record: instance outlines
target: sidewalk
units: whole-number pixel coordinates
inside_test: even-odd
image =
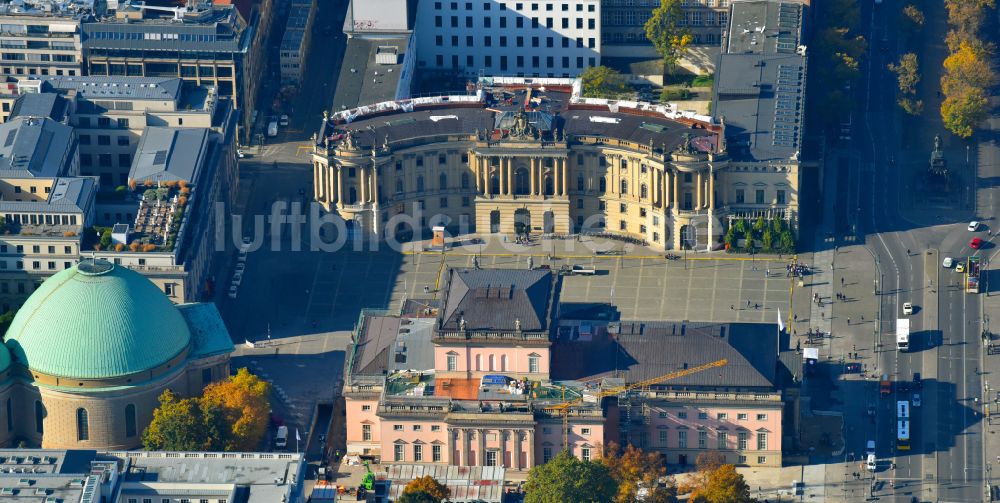
[[[985,476],[991,485],[997,485],[1000,474],[1000,420],[1000,375],[1000,354],[989,355],[985,347],[981,353],[980,369],[982,369],[983,385],[982,395],[980,401],[983,407],[983,449],[986,454],[985,465],[987,469]],[[984,317],[982,321],[984,329],[989,330],[989,321],[994,313],[1000,314],[1000,294],[992,293],[988,292],[980,295]],[[991,268],[983,273],[989,275],[991,271],[999,269],[991,261],[986,264]],[[990,343],[995,344],[1000,344],[1000,338],[994,334]],[[995,476],[991,471],[999,471]]]

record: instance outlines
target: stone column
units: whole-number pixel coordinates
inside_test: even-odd
[[[535,466],[535,461],[534,457],[535,455],[534,434],[533,430],[527,430],[527,464],[526,468],[530,469],[531,467]]]
[[[562,173],[562,195],[564,196],[568,195],[568,167],[567,158],[561,158],[559,160]]]
[[[482,159],[476,155],[473,159],[473,169],[475,180],[475,185],[477,194],[483,194],[482,183]]]
[[[372,197],[372,202],[378,205],[379,201],[379,195],[378,174],[378,170],[377,166],[373,166],[372,171],[371,181]]]
[[[535,196],[537,191],[536,176],[536,166],[537,158],[531,156],[529,165],[530,193],[531,196]]]
[[[507,156],[506,160],[507,190],[507,196],[513,196],[514,192],[514,179],[513,175],[512,158]]]
[[[715,200],[715,186],[714,173],[710,170],[708,175],[709,179],[709,198],[709,209],[716,209]]]
[[[471,466],[469,457],[470,453],[470,431],[467,429],[462,429],[462,447],[460,455],[460,459],[459,466]]]
[[[703,182],[703,176],[700,171],[696,173],[695,207],[694,205],[695,209],[700,210],[702,206]]]
[[[459,464],[457,459],[455,459],[456,443],[455,438],[456,430],[452,429],[448,429],[448,464],[454,466]]]
[[[498,431],[498,437],[500,449],[499,456],[498,465],[506,468],[507,438],[510,430],[503,429]]]
[[[337,202],[343,205],[343,167],[339,165],[334,165],[337,172],[336,180],[337,190]]]
[[[672,178],[673,189],[674,193],[673,202],[675,209],[679,210],[681,206],[680,191],[680,180],[682,175],[679,171],[672,173],[671,179]]]
[[[476,466],[485,466],[485,448],[486,444],[485,439],[486,431],[488,430],[482,429],[478,429],[477,432],[478,447],[477,458],[477,462]]]
[[[520,457],[522,450],[521,434],[522,434],[521,430],[514,430],[514,452],[512,457],[513,469],[516,470],[521,470],[521,462]]]

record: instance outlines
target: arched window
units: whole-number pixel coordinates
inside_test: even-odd
[[[500,371],[507,371],[507,354],[502,354],[500,360]]]
[[[489,367],[488,368],[489,371],[495,371],[495,356],[494,354],[490,354],[488,360]]]
[[[475,360],[475,370],[477,371],[481,371],[482,369],[482,356],[481,354],[477,354]]]
[[[125,421],[126,437],[130,438],[136,436],[137,432],[136,417],[136,410],[134,404],[128,404],[125,409]]]
[[[396,193],[403,193],[404,191],[403,180],[399,178],[398,177],[395,181],[395,189]]]
[[[580,191],[584,191],[585,189],[585,185],[584,176],[580,173],[577,178],[577,190]]]
[[[640,187],[640,198],[647,198],[648,196],[648,188],[646,184],[642,184]]]
[[[468,173],[462,173],[461,178],[461,188],[466,189],[468,189],[470,184],[469,175]]]
[[[443,190],[447,188],[447,176],[444,172],[439,175],[439,182],[440,190],[441,188]]]
[[[599,180],[599,192],[603,192],[602,193],[606,192],[606,178],[604,177],[600,177]]]
[[[417,180],[417,191],[421,193],[424,189],[424,180],[422,175],[418,175]]]
[[[76,412],[77,432],[78,440],[82,441],[89,440],[89,423],[87,410],[83,408],[78,408]]]
[[[621,183],[621,194],[624,195],[628,194],[628,184],[627,180],[622,180]]]
[[[45,409],[40,401],[35,401],[35,420],[36,432],[39,434],[43,434],[44,430],[44,425]]]

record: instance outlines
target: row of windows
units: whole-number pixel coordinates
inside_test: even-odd
[[[499,369],[496,368],[496,360],[494,355],[489,355],[488,360],[488,368],[482,368],[481,355],[477,355],[475,361],[475,366],[474,370],[479,371],[485,370],[490,371],[507,371],[507,360],[506,355],[501,355]],[[528,373],[538,373],[539,369],[540,357],[536,355],[529,355],[528,360]],[[447,371],[457,371],[458,355],[450,352],[447,356]]]
[[[492,28],[492,18],[488,17],[483,17],[481,26],[475,25],[473,16],[466,16],[464,22],[464,27],[471,29],[483,28],[488,29]],[[596,30],[596,20],[592,18],[588,19],[576,18],[573,25],[576,29],[581,29]],[[524,28],[526,18],[517,16],[514,20],[514,27],[520,29]],[[450,16],[449,20],[450,28],[460,28],[459,16]],[[551,17],[546,17],[544,23],[546,29],[555,29],[555,19]],[[435,28],[444,28],[444,20],[443,16],[434,16]],[[569,18],[562,18],[559,26],[563,29],[571,29],[571,23]],[[540,19],[532,16],[530,25],[532,29],[539,29],[541,24]],[[507,17],[500,17],[498,25],[499,29],[508,28]]]
[[[53,245],[46,246],[46,254],[53,255],[57,253],[57,247]],[[24,254],[24,245],[15,245],[14,249],[16,254]],[[31,249],[33,254],[41,254],[41,245],[32,245]],[[67,245],[63,247],[63,253],[69,255],[73,254],[73,247]],[[9,245],[3,244],[0,247],[0,254],[4,254],[8,253],[10,248]]]
[[[643,27],[651,15],[651,11],[641,10],[610,10],[602,12],[602,26],[606,28],[616,26]],[[679,24],[696,27],[701,26],[714,26],[725,27],[728,22],[728,12],[719,12],[708,10],[693,10],[688,12],[679,20]]]
[[[575,67],[571,65],[572,59],[567,56],[563,56],[560,61],[562,69],[568,69],[572,68],[579,69],[596,66],[596,58],[575,57]],[[510,68],[508,56],[504,55],[499,57],[499,67],[500,71],[506,71]],[[529,68],[525,66],[525,56],[519,55],[514,58],[515,68]],[[556,68],[556,59],[552,56],[545,56],[545,68]],[[477,64],[475,56],[471,55],[466,55],[466,66],[470,68],[475,68]],[[483,67],[488,68],[493,67],[493,58],[490,54],[483,56]],[[445,64],[444,55],[438,54],[435,57],[435,65],[442,68]],[[538,68],[541,60],[539,56],[531,56],[531,63],[530,68]],[[458,55],[451,55],[451,66],[458,68],[460,59]]]
[[[723,431],[717,431],[715,437],[715,443],[714,448],[723,450],[732,448],[730,444],[729,432]],[[749,446],[750,432],[745,431],[741,431],[737,433],[736,449],[741,450],[747,450]],[[688,435],[688,430],[677,430],[676,443],[676,447],[680,449],[689,448]],[[709,449],[709,432],[703,430],[697,432],[697,449]],[[767,450],[768,442],[768,432],[756,432],[756,450]],[[658,430],[658,439],[660,447],[668,447],[670,430]]]
[[[97,145],[108,146],[111,144],[111,139],[110,135],[96,135]],[[92,145],[92,135],[80,134],[79,139],[81,145]],[[118,136],[116,141],[118,146],[129,146],[130,141],[128,136]],[[120,125],[123,120],[125,124],[118,127],[128,128],[128,119],[118,119]]]
[[[98,117],[96,123],[96,127],[102,129],[109,129],[113,127],[113,124],[120,129],[129,129],[129,119],[125,118],[119,118],[113,123],[111,118],[105,117]],[[88,128],[92,127],[92,122],[90,117],[82,116],[77,117],[77,124],[78,128]],[[110,136],[104,135],[98,135],[98,144],[103,145],[110,145]],[[119,145],[128,145],[128,136],[119,136],[117,141]],[[81,144],[90,145],[90,137],[87,135],[80,135],[81,140]],[[87,136],[86,140],[82,139]],[[107,143],[102,143],[103,140]],[[122,142],[124,138],[125,143]]]
[[[400,424],[393,424],[393,431],[404,431],[404,425]],[[422,431],[422,425],[418,424],[414,424],[412,427],[412,431]],[[438,425],[431,425],[431,431],[433,432],[440,431],[442,426]]]
[[[729,415],[727,412],[719,412],[715,414],[717,420],[727,420]],[[755,417],[757,421],[767,421],[769,415],[765,413],[757,413]],[[687,419],[689,414],[685,411],[678,411],[675,416],[679,419]],[[737,420],[742,421],[748,420],[748,413],[737,413]],[[697,412],[697,418],[703,420],[709,417],[707,412]],[[660,411],[658,414],[660,418],[665,418],[669,417],[669,413],[665,411]]]
[[[450,47],[475,48],[475,38],[470,35],[464,36],[464,44],[460,44],[460,37],[453,34],[450,38]],[[514,36],[514,47],[525,47],[526,40],[530,41],[531,47],[537,48],[540,47],[541,37],[535,36],[528,38],[521,36]],[[583,37],[576,37],[575,42],[575,48],[596,48],[596,39],[592,37],[586,39],[586,45]],[[495,38],[499,47],[508,47],[510,39],[506,36],[499,36]],[[494,36],[487,35],[483,37],[483,47],[493,47]],[[562,48],[570,48],[572,40],[568,37],[559,37]],[[545,37],[546,48],[555,48],[555,37]],[[435,45],[439,47],[444,47],[444,35],[435,35]]]
[[[102,153],[97,155],[97,167],[112,167],[112,154],[106,154]],[[125,153],[123,154],[118,154],[118,167],[123,168],[130,168],[132,159],[131,154]],[[80,156],[81,167],[93,167],[94,163],[93,154],[85,154],[81,153]]]
[[[3,72],[7,75],[23,75],[27,72],[27,75],[33,76],[37,74],[45,76],[50,75],[49,69],[41,69],[29,68],[27,69],[19,67],[2,67]],[[77,76],[77,71],[71,69],[67,70],[57,69],[54,75],[61,76],[65,75],[70,76]]]
[[[624,33],[620,32],[607,31],[602,33],[601,41],[603,45],[624,44],[632,44],[645,45],[649,43],[644,33],[632,32],[628,32]],[[696,45],[705,44],[718,44],[721,40],[721,35],[713,33],[702,34],[698,33],[692,33],[692,44]]]
[[[542,459],[542,463],[548,463],[553,457],[553,448],[549,446],[543,446]],[[582,447],[580,450],[580,458],[584,461],[591,461],[592,457],[592,449],[589,447]]]
[[[412,444],[412,458],[408,461],[419,462],[425,461],[424,456],[424,444]],[[397,462],[407,461],[405,457],[406,444],[396,443],[394,446],[393,460]],[[442,452],[441,445],[431,445],[431,462],[442,462]],[[495,461],[495,450],[494,452],[494,464],[489,466],[496,466]]]
[[[75,56],[70,54],[46,54],[24,53],[14,53],[4,52],[0,54],[0,60],[7,61],[19,61],[42,62],[63,62],[72,63],[76,61]]]
[[[471,11],[473,8],[473,2],[464,2],[464,5],[459,2],[448,2],[436,1],[434,4],[434,10],[441,11],[446,5],[449,10],[455,11],[459,10],[460,5],[464,7],[463,11]],[[493,2],[482,2],[483,11],[490,11],[492,7]],[[555,5],[547,2],[544,6],[544,11],[555,11]],[[575,11],[583,13],[584,7],[583,3],[576,2],[575,7]],[[570,11],[570,4],[566,3],[562,3],[559,10],[566,12]],[[530,3],[530,11],[538,11],[540,8],[540,3]],[[524,11],[524,3],[515,3],[515,11]],[[587,12],[595,12],[595,4],[586,5]],[[507,11],[507,4],[500,2],[499,7],[499,11]]]
[[[214,42],[218,38],[213,34],[192,34],[133,32],[129,33],[123,32],[111,32],[93,31],[88,33],[88,37],[95,40],[178,40],[188,42]]]

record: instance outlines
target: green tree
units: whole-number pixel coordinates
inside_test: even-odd
[[[779,236],[779,241],[778,246],[780,251],[787,253],[795,251],[795,239],[794,234],[791,229],[785,228],[787,229],[782,230]]]
[[[444,500],[447,500],[450,496],[450,490],[431,476],[425,476],[410,481],[403,489],[403,494],[420,494],[425,495],[433,503],[439,503]]]
[[[112,242],[112,232],[111,228],[105,228],[101,236],[100,241],[101,246],[104,250],[109,248]]]
[[[168,389],[161,394],[159,398],[160,406],[154,410],[153,420],[143,433],[143,445],[146,450],[195,451],[206,449],[210,444],[205,426],[204,416],[197,399],[193,398],[181,399]]]
[[[580,75],[583,87],[583,94],[585,97],[604,98],[613,99],[622,97],[628,90],[625,79],[618,71],[606,66],[596,66],[585,69]]]
[[[605,503],[613,500],[617,492],[617,485],[606,466],[598,462],[585,462],[574,457],[566,451],[562,451],[547,463],[533,467],[530,471],[525,486],[525,503],[562,503],[566,502],[583,503]]]
[[[750,489],[743,476],[736,471],[734,465],[728,464],[718,467],[710,472],[705,485],[696,489],[688,500],[692,503],[750,503],[754,501],[750,496]]]
[[[681,7],[681,0],[661,0],[660,6],[653,10],[650,17],[646,22],[644,27],[647,39],[651,42],[663,59],[665,72],[672,72],[694,38],[687,26],[682,26],[680,22],[686,18],[686,14]]]
[[[9,310],[0,315],[0,342],[4,339],[6,332],[9,328],[16,314],[17,310]]]

